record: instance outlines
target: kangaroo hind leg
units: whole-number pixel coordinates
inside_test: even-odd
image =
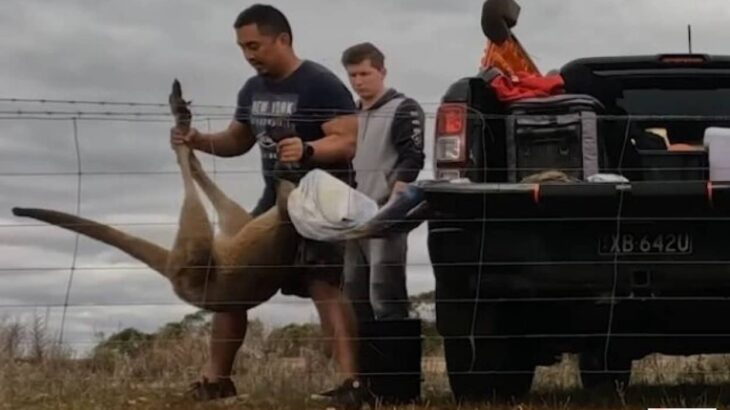
[[[232,237],[254,218],[238,204],[227,196],[210,178],[204,170],[198,158],[191,154],[190,163],[193,177],[197,183],[212,203],[219,217],[219,228],[225,234]]]
[[[195,186],[190,164],[191,152],[189,147],[179,145],[175,150],[180,168],[184,186],[184,198],[179,220],[179,229],[176,236],[168,265],[171,274],[179,273],[183,271],[190,272],[197,272],[194,276],[200,277],[202,273],[204,277],[199,280],[207,279],[208,269],[212,262],[213,229],[204,206]],[[194,278],[185,278],[189,280]]]

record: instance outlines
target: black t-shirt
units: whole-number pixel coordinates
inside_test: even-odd
[[[253,214],[258,215],[275,204],[275,187],[272,172],[276,164],[276,145],[269,135],[276,129],[290,128],[304,141],[313,141],[324,137],[321,125],[336,116],[355,112],[356,108],[352,96],[344,84],[328,69],[316,63],[304,60],[299,68],[285,79],[276,81],[262,76],[256,76],[249,79],[239,92],[235,117],[237,121],[247,124],[256,138],[261,150],[263,173],[266,186],[263,194]],[[328,171],[351,184],[352,168],[349,161],[337,164],[318,164],[318,167]]]

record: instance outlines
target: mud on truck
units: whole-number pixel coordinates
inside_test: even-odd
[[[431,214],[428,221],[428,246],[436,280],[436,314],[438,330],[444,339],[447,368],[452,391],[461,400],[525,394],[530,388],[535,366],[554,364],[564,352],[579,354],[583,387],[607,383],[628,383],[633,361],[653,352],[679,355],[730,352],[730,323],[721,314],[730,311],[730,218],[730,156],[730,56],[683,54],[584,58],[566,63],[556,74],[562,82],[560,92],[513,99],[497,86],[494,68],[517,64],[528,72],[535,68],[510,29],[520,8],[512,2],[490,0],[484,5],[483,27],[491,42],[484,68],[476,75],[459,79],[447,89],[438,112],[435,139],[435,180],[421,183]],[[511,76],[515,74],[500,69],[496,75]]]

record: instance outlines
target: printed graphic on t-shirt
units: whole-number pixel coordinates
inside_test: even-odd
[[[287,128],[294,129],[294,125],[292,119],[297,110],[298,102],[298,96],[295,94],[285,94],[257,93],[253,95],[250,116],[250,124],[261,148],[262,156],[267,159],[276,159],[276,143],[270,136],[271,131],[276,128]]]

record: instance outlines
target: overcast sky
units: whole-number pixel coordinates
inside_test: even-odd
[[[237,90],[253,72],[241,57],[231,25],[238,12],[252,3],[239,1],[157,0],[100,1],[96,0],[2,0],[0,8],[0,97],[132,101],[165,103],[172,78],[180,78],[186,96],[198,104],[234,105]],[[342,49],[361,41],[372,41],[386,53],[390,84],[421,102],[431,118],[442,94],[453,80],[475,73],[485,42],[479,26],[481,0],[273,0],[289,16],[299,56],[323,63],[346,81],[339,59]],[[61,309],[46,310],[45,305],[63,303],[74,255],[75,235],[10,215],[11,206],[38,206],[76,212],[77,161],[73,122],[3,118],[0,123],[0,314],[18,317],[49,312],[49,327],[58,330]],[[687,51],[686,24],[693,24],[694,51],[730,55],[730,3],[724,0],[521,0],[522,12],[516,33],[544,72],[577,57]],[[170,246],[181,198],[181,184],[167,138],[170,122],[123,122],[106,120],[76,121],[81,163],[81,212],[83,216],[125,225],[121,228]],[[176,299],[166,281],[115,249],[80,238],[65,336],[81,351],[93,341],[93,333],[133,326],[149,331],[194,310]],[[250,209],[262,189],[256,149],[247,157],[204,162],[227,193]],[[430,290],[434,286],[426,248],[424,226],[410,235],[409,283],[411,294]],[[274,324],[317,319],[308,300],[278,297],[252,314]],[[0,110],[110,111],[112,107],[0,103]],[[197,123],[201,129],[225,127],[231,109],[200,109],[201,114],[218,114],[219,119]],[[431,177],[430,142],[433,134],[432,117],[427,130],[428,161],[422,179]],[[115,111],[166,112],[162,107],[117,107]]]

